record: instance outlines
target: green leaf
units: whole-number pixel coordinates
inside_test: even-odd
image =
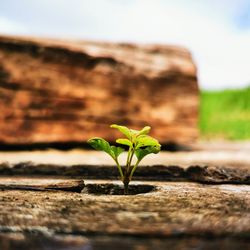
[[[151,128],[150,126],[146,126],[141,130],[140,130],[137,136],[144,135],[148,134],[150,132]]]
[[[117,159],[120,154],[126,150],[120,147],[112,146],[111,145],[111,149],[113,153],[114,154],[116,159]]]
[[[153,137],[146,135],[141,135],[137,137],[136,145],[136,149],[143,147],[151,146],[155,147],[159,147],[161,146],[158,141],[159,140],[154,139]]]
[[[121,126],[116,124],[113,124],[109,127],[113,128],[116,128],[117,129],[123,134],[130,140],[134,142],[135,142],[136,138],[137,137],[139,136],[148,134],[151,128],[152,127],[147,126],[146,125],[143,129],[139,130],[130,129],[125,126]],[[129,144],[125,144],[123,145],[127,145]]]
[[[123,152],[126,151],[123,148],[114,146],[110,146],[110,145],[107,141],[102,138],[96,137],[89,139],[88,142],[94,149],[106,152],[107,153],[115,160],[117,160],[118,156]]]
[[[131,139],[132,135],[131,130],[128,128],[127,127],[114,124],[113,124],[109,127],[114,128],[116,128],[117,129],[129,139]]]
[[[147,155],[152,153],[156,154],[160,151],[161,145],[160,144],[153,146],[149,146],[145,148],[140,148],[136,149],[135,154],[139,162]]]
[[[130,140],[126,139],[117,139],[116,141],[117,143],[131,147],[133,146],[132,142]]]
[[[137,137],[141,135],[145,135],[148,134],[151,128],[152,127],[147,126],[146,125],[143,129],[139,130],[130,129],[130,131],[133,137]]]
[[[115,156],[115,155],[111,148],[110,144],[105,140],[103,138],[95,137],[93,138],[92,138],[87,141],[93,148],[97,150],[104,151],[110,155],[114,160]]]

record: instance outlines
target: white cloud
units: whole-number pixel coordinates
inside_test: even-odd
[[[25,33],[27,32],[28,34],[28,29],[19,23],[8,19],[0,16],[0,32],[3,34],[14,34]]]
[[[0,17],[4,14],[5,18],[0,19],[0,32],[19,33],[29,33],[34,35],[69,36],[86,39],[99,39],[104,40],[161,43],[183,45],[191,50],[198,65],[200,84],[201,88],[216,88],[239,87],[250,83],[250,76],[248,66],[250,62],[250,31],[239,29],[235,23],[238,15],[244,9],[249,0],[205,0],[201,1],[193,0],[131,0],[127,1],[109,0],[56,0],[52,1],[46,0],[25,0],[21,2],[16,0],[0,0],[4,3]],[[20,15],[13,11],[14,4]]]

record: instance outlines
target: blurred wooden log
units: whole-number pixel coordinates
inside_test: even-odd
[[[101,136],[113,141],[118,134],[110,130],[109,124],[115,123],[127,125],[135,129],[147,125],[153,126],[152,135],[158,138],[161,143],[173,142],[180,143],[188,143],[194,141],[198,135],[197,121],[198,117],[198,89],[196,73],[196,68],[189,53],[186,49],[172,46],[123,44],[80,41],[62,41],[28,38],[7,37],[1,36],[0,41],[0,142],[10,144],[23,143],[85,141],[92,136]]]

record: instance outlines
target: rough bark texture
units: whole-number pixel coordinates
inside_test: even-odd
[[[122,124],[137,128],[147,125],[153,126],[152,135],[158,138],[163,144],[172,141],[179,143],[188,143],[197,138],[198,98],[198,90],[196,74],[196,69],[189,52],[185,49],[177,47],[152,45],[119,44],[72,41],[57,41],[27,38],[0,37],[0,105],[1,109],[0,120],[0,142],[9,144],[49,142],[82,142],[92,136],[102,136],[112,141],[118,135],[110,131],[109,124],[114,123]]]

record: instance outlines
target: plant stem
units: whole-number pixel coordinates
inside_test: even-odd
[[[124,177],[122,170],[122,169],[118,161],[119,160],[115,160],[115,161],[117,165],[117,167],[119,171],[121,178],[122,181]]]
[[[123,178],[124,190],[124,194],[127,195],[128,193],[128,188],[130,180],[131,180],[130,175],[130,169],[133,157],[135,150],[133,147],[130,147],[128,153],[126,165],[125,172]]]
[[[123,179],[124,189],[124,195],[128,195],[129,191],[128,190],[129,182],[129,178],[125,176],[124,181]]]
[[[132,149],[130,146],[129,149],[127,157],[126,166],[128,166],[130,158],[131,151]]]
[[[135,150],[133,149],[131,153],[129,164],[129,168],[131,165],[134,153]]]
[[[138,159],[136,163],[132,169],[131,173],[130,174],[129,179],[131,180],[134,173],[140,161]]]

